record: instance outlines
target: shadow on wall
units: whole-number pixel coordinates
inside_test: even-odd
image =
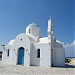
[[[38,54],[37,50],[34,45],[32,45],[31,56],[31,64],[29,65],[34,66],[40,66],[40,56],[38,59],[37,54]]]

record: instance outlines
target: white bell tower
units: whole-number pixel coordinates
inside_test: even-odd
[[[53,27],[51,17],[50,18],[48,21],[48,40],[50,44],[53,36]]]

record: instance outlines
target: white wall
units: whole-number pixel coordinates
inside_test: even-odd
[[[12,46],[10,45],[5,45],[5,47],[3,49],[2,61],[5,63],[10,64],[12,63]],[[8,51],[7,53],[8,50],[9,48],[9,56],[7,56],[7,55]]]
[[[65,66],[65,52],[64,48],[60,47],[54,47],[53,50],[53,65],[56,66]]]
[[[40,58],[37,58],[37,49],[33,43],[32,45],[31,52],[29,53],[31,53],[30,57],[31,57],[30,61],[31,59],[30,64],[33,66],[39,66],[40,64]],[[38,48],[39,48],[39,47],[38,46]]]
[[[37,43],[39,44],[34,44],[32,47],[32,53],[31,57],[32,55],[31,65],[40,66],[45,66],[48,67],[46,66],[50,67],[51,65],[51,52],[50,48],[51,50],[50,44],[46,43]],[[40,58],[37,58],[37,51],[38,47],[40,50]]]
[[[16,65],[18,60],[18,49],[21,47],[25,48],[24,49],[24,66],[30,66],[30,45],[31,47],[30,43],[31,44],[29,39],[27,35],[23,33],[22,33],[18,35],[15,40],[13,44],[14,45],[6,45],[5,48],[6,48],[4,52],[3,53],[3,62],[10,64]],[[10,49],[10,53],[8,58],[7,54],[7,50]],[[21,41],[21,39],[22,39],[22,40]]]
[[[23,33],[21,34],[20,34],[17,36],[13,45],[13,51],[15,48],[15,50],[12,57],[13,57],[12,61],[13,59],[12,63],[14,64],[17,64],[18,58],[18,49],[21,47],[25,48],[24,49],[24,66],[30,66],[30,44],[31,44],[29,39],[27,35]],[[21,41],[21,39],[22,39],[22,40]]]

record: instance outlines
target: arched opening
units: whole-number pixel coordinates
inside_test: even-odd
[[[0,51],[0,60],[2,60],[2,51]]]
[[[51,66],[53,67],[54,66],[53,63],[53,49],[51,49]]]
[[[24,63],[24,48],[22,47],[21,46],[18,50],[18,60],[17,64],[19,64],[23,65]]]
[[[37,49],[37,58],[40,58],[40,49]]]

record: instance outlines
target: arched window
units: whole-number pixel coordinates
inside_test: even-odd
[[[2,51],[0,51],[0,60],[2,60]]]
[[[29,28],[29,32],[30,34],[30,30]]]
[[[40,49],[37,49],[37,58],[40,58]]]
[[[8,49],[7,51],[7,55],[9,58],[9,53],[10,49]]]

